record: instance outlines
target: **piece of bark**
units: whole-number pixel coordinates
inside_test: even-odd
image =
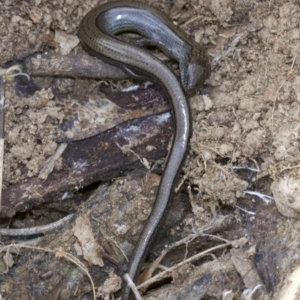
[[[153,89],[149,88],[147,89],[142,89],[132,92],[123,92],[111,93],[109,96],[103,97],[93,94],[89,95],[88,101],[82,104],[77,101],[67,99],[59,104],[64,114],[64,120],[60,127],[58,137],[58,141],[75,141],[85,139],[99,134],[116,126],[117,125],[129,120],[165,112],[170,109],[169,103],[162,96],[162,94]]]
[[[71,195],[74,191],[98,181],[107,181],[123,174],[127,171],[133,169],[140,163],[140,159],[145,159],[149,161],[154,161],[167,155],[167,150],[173,131],[172,121],[169,112],[161,115],[132,120],[92,138],[87,139],[69,144],[62,156],[63,160],[63,168],[59,171],[55,171],[44,181],[37,178],[32,178],[26,182],[8,187],[3,193],[2,209],[0,213],[0,217],[11,217],[17,212],[23,212],[36,205],[51,201],[60,201]]]
[[[32,57],[28,57],[25,61],[25,65],[28,73],[31,76],[48,76],[53,77],[53,76],[78,78],[109,79],[125,79],[129,77],[121,69],[105,63],[99,59],[95,57],[88,55],[74,55],[70,54],[65,56],[59,55],[40,55]]]

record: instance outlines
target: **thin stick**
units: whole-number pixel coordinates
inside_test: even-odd
[[[51,157],[47,159],[41,171],[40,172],[38,177],[44,180],[46,180],[51,172],[53,171],[55,164],[59,158],[60,158],[67,147],[68,144],[67,143],[63,143],[59,145],[55,152]]]
[[[45,225],[27,228],[15,229],[6,229],[0,228],[0,235],[5,236],[27,236],[45,233],[56,229],[63,225],[66,222],[74,216],[74,214],[71,214],[55,222]]]
[[[143,300],[141,296],[138,291],[138,290],[136,286],[132,280],[128,273],[125,273],[124,276],[123,276],[126,281],[128,285],[131,289],[135,296],[137,300]]]
[[[1,209],[2,193],[3,173],[3,163],[4,145],[4,114],[5,94],[5,90],[4,81],[2,76],[0,76],[0,211]]]
[[[228,242],[211,248],[206,250],[191,257],[177,264],[176,265],[165,270],[146,281],[141,284],[137,287],[138,289],[145,288],[154,283],[158,281],[163,278],[169,274],[173,271],[181,267],[206,255],[213,251],[226,247],[232,244],[232,242]]]

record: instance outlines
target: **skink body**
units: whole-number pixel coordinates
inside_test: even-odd
[[[179,171],[187,150],[190,133],[190,117],[189,110],[183,90],[190,91],[202,84],[209,75],[209,64],[204,50],[190,39],[169,20],[164,14],[144,3],[135,1],[117,1],[102,5],[91,10],[82,20],[79,29],[79,37],[86,49],[91,53],[110,63],[125,69],[128,73],[141,74],[153,78],[162,84],[170,96],[175,119],[176,131],[171,149],[159,187],[154,206],[140,237],[131,259],[128,272],[129,276],[135,281],[139,272],[149,245],[154,236],[161,221],[170,198],[175,180]],[[181,86],[171,70],[164,65],[160,60],[141,48],[121,41],[115,34],[131,31],[139,33],[179,63],[181,78]],[[125,282],[122,288],[122,300],[127,300],[130,296],[130,290]]]
[[[80,25],[79,32],[79,37],[89,52],[107,61],[124,69],[124,63],[116,63],[118,59],[103,56],[101,49],[106,48],[100,41],[109,36],[117,42],[118,37],[115,35],[123,32],[135,32],[139,33],[145,37],[144,44],[151,44],[156,46],[168,56],[179,63],[181,83],[185,92],[191,92],[203,84],[210,74],[210,65],[205,50],[178,27],[176,27],[168,17],[160,11],[142,2],[130,0],[131,1],[115,1],[104,4],[93,9],[85,16]],[[120,42],[119,46],[123,45]],[[112,53],[112,56],[117,54]]]

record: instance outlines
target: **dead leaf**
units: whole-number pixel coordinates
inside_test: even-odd
[[[8,248],[4,257],[3,256],[4,264],[5,262],[7,268],[6,269],[4,273],[7,273],[10,267],[11,269],[12,265],[13,267],[14,261],[13,257],[9,251],[9,248]]]
[[[98,244],[94,237],[91,225],[89,219],[86,217],[81,216],[76,219],[75,224],[72,230],[73,230],[75,236],[76,236],[81,247],[82,254],[85,260],[91,265],[99,265],[100,267],[104,266],[103,259],[102,261],[101,255],[104,251],[102,247]],[[78,245],[76,245],[77,247],[77,251],[78,249]]]

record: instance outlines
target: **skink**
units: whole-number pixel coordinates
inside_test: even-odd
[[[133,76],[145,76],[155,79],[163,85],[170,96],[176,125],[176,131],[171,149],[161,181],[152,211],[142,232],[131,259],[128,272],[129,275],[135,282],[149,246],[161,222],[172,192],[174,183],[186,153],[190,134],[190,117],[189,110],[183,89],[188,92],[192,91],[205,81],[209,75],[210,67],[204,50],[192,40],[187,37],[185,33],[173,25],[172,21],[158,10],[144,3],[136,1],[117,1],[102,5],[91,10],[81,21],[78,34],[83,45],[90,53],[112,64],[120,67]],[[179,63],[182,89],[174,73],[159,60],[142,48],[122,41],[115,35],[123,32],[137,32],[146,38],[148,43],[155,45],[168,55]],[[122,288],[122,300],[127,300],[132,296],[128,285],[124,282]]]

